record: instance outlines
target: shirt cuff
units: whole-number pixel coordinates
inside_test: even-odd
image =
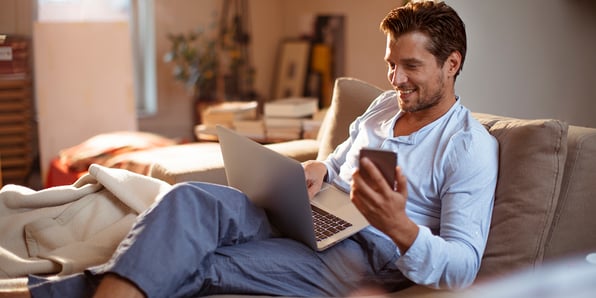
[[[329,162],[324,161],[323,163],[324,163],[327,169],[327,171],[323,181],[329,183],[335,179],[336,174],[331,166]]]
[[[436,273],[434,259],[430,255],[434,249],[430,247],[431,239],[433,235],[428,227],[422,226],[419,225],[419,231],[415,240],[408,250],[396,261],[396,265],[405,276],[412,281],[418,284],[434,287],[438,287],[438,281],[436,276],[434,276]]]

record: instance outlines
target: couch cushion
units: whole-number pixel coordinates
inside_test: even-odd
[[[500,148],[500,163],[493,215],[488,241],[479,274],[479,279],[500,275],[516,269],[541,263],[544,253],[544,246],[549,233],[560,190],[560,185],[563,174],[566,151],[567,124],[557,120],[526,120],[498,117],[491,115],[475,114],[476,118],[487,127],[490,133],[498,140]]]
[[[383,92],[383,90],[369,83],[353,78],[342,77],[344,78],[338,78],[335,82],[331,104],[322,124],[317,137],[320,143],[317,159],[321,160],[326,158],[340,143],[347,139],[349,130],[349,125],[359,116],[363,113],[373,100]]]
[[[576,126],[570,126],[568,136],[568,150],[565,168],[557,210],[555,214],[551,236],[546,247],[545,259],[569,257],[596,251],[596,203],[596,175],[594,171],[594,165],[596,165],[596,129]]]

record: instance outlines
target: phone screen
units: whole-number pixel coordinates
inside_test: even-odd
[[[365,148],[360,149],[360,158],[366,157],[373,162],[380,171],[387,182],[395,190],[395,168],[397,164],[397,155],[395,152],[386,150],[379,149]],[[362,175],[367,175],[366,171],[362,171]]]

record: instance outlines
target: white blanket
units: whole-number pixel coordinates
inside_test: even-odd
[[[97,165],[91,165],[87,174],[69,186],[59,186],[37,191],[19,185],[6,185],[0,191],[0,278],[22,277],[28,274],[52,274],[65,275],[81,271],[88,267],[106,262],[130,229],[139,214],[145,210],[173,186],[162,181],[125,170],[109,168]]]

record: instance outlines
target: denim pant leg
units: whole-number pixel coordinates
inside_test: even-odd
[[[196,277],[203,270],[208,256],[221,246],[234,245],[248,241],[268,238],[271,234],[271,228],[263,210],[252,205],[243,194],[232,188],[205,183],[185,183],[177,185],[156,204],[140,216],[130,233],[121,243],[110,261],[104,265],[91,269],[85,274],[80,274],[68,279],[63,283],[65,292],[71,294],[72,284],[95,285],[98,279],[93,276],[108,272],[115,273],[132,281],[150,297],[175,297],[178,290],[188,291],[188,287],[200,287]],[[33,295],[49,292],[59,294],[62,286],[59,282],[46,282],[31,288]],[[87,281],[77,281],[77,279],[95,279],[95,283]]]
[[[322,252],[316,252],[303,244],[287,238],[272,238],[248,242],[240,245],[218,248],[209,260],[210,266],[201,276],[202,288],[199,293],[194,293],[193,296],[201,296],[219,294],[236,294],[271,295],[303,297],[322,297],[326,296],[343,297],[364,289],[372,289],[376,291],[391,292],[405,288],[413,284],[403,276],[395,264],[398,257],[395,245],[391,241],[365,230]]]

